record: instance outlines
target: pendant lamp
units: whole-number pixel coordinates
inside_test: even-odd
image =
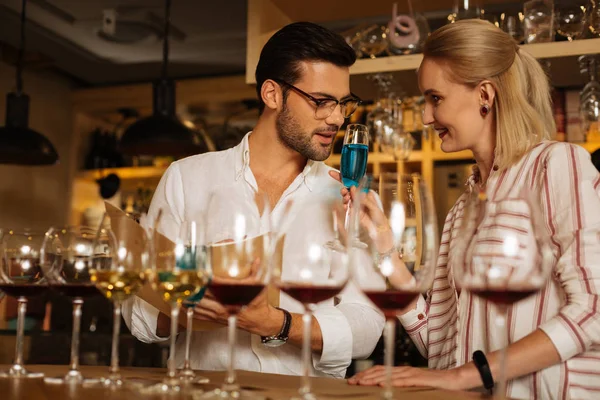
[[[163,56],[162,75],[160,79],[153,83],[153,115],[136,121],[127,128],[120,141],[121,152],[130,155],[171,156],[183,156],[207,152],[207,147],[200,139],[199,135],[185,126],[175,115],[175,82],[168,78],[167,72],[169,48],[170,10],[171,0],[165,0],[165,22],[163,44]]]
[[[20,27],[20,43],[16,71],[16,92],[7,93],[5,126],[0,128],[0,164],[27,165],[51,165],[58,163],[58,155],[52,143],[44,136],[28,127],[29,105],[29,96],[22,91],[23,87],[22,75],[25,41],[26,0],[23,0]]]

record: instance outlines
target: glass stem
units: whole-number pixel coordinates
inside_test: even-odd
[[[180,305],[176,302],[172,304],[171,311],[171,322],[170,345],[170,353],[168,361],[168,374],[167,374],[169,378],[176,378],[176,369],[175,352],[177,331],[178,327],[179,306]]]
[[[396,323],[396,319],[391,318],[386,320],[384,331],[384,354],[385,376],[385,384],[383,394],[384,399],[393,399],[392,380],[392,371],[394,364],[395,333]]]
[[[17,330],[14,365],[13,368],[15,367],[22,368],[23,364],[23,350],[24,328],[25,319],[26,315],[27,303],[27,299],[24,297],[18,297],[18,309]]]
[[[497,397],[501,399],[504,399],[506,395],[506,367],[507,345],[501,349],[500,354],[500,360],[499,373],[497,383],[498,383],[497,388],[495,392]],[[506,324],[508,308],[503,306],[498,306],[498,315],[496,318],[496,324],[499,332],[506,332]]]
[[[309,307],[305,307],[305,311],[302,317],[303,323],[303,337],[302,356],[303,372],[300,391],[300,394],[305,397],[311,393],[310,371],[311,355],[312,318],[312,312]]]
[[[71,354],[70,371],[79,371],[79,350],[80,330],[83,300],[81,298],[77,298],[73,300],[73,324],[72,331],[71,350]]]
[[[111,378],[119,376],[119,339],[120,335],[121,315],[121,301],[116,301],[112,304],[114,304],[113,318],[113,333],[112,344],[111,361],[111,365],[109,371]]]
[[[229,362],[227,374],[225,382],[227,386],[236,385],[236,376],[234,367],[235,363],[234,357],[236,341],[236,325],[237,319],[235,314],[228,316],[228,326],[229,358]]]
[[[186,310],[187,325],[186,330],[185,356],[183,370],[191,370],[190,359],[190,351],[192,331],[193,317],[194,312],[193,307],[188,307]]]

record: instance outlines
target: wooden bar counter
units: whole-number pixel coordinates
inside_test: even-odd
[[[193,385],[192,390],[176,396],[149,396],[141,394],[132,389],[114,391],[98,388],[88,388],[75,385],[74,386],[45,384],[42,379],[26,379],[14,380],[0,378],[0,399],[5,400],[122,400],[145,399],[176,399],[195,400],[199,398],[202,390],[206,391],[220,386],[226,372],[202,372],[201,374],[212,381],[207,385]],[[243,389],[261,396],[266,400],[288,399],[295,396],[300,385],[300,378],[296,377],[243,371],[237,371],[238,380]],[[344,380],[324,378],[312,378],[314,391],[319,399],[380,399],[381,388],[349,386]],[[395,398],[406,400],[435,400],[482,399],[487,397],[483,394],[464,392],[456,392],[426,388],[395,388]],[[159,381],[163,378],[166,371],[162,369],[138,368],[122,368],[123,377]],[[52,377],[64,375],[69,367],[65,365],[31,365],[26,367],[31,371],[40,372]],[[108,375],[108,367],[99,367],[81,366],[82,373],[87,377],[99,377]],[[9,365],[0,365],[0,370],[6,370]]]

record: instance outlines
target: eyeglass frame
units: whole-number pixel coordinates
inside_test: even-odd
[[[347,116],[344,116],[344,120],[352,116],[363,102],[359,97],[352,93],[345,99],[343,98],[339,100],[333,97],[322,98],[320,99],[315,97],[295,86],[283,80],[273,78],[272,80],[276,82],[281,85],[285,85],[289,87],[296,92],[314,103],[316,107],[315,110],[315,118],[320,119],[326,119],[330,117],[338,106],[345,107],[346,105],[341,103],[353,100],[357,102],[356,108],[352,113]],[[319,108],[323,103],[329,101],[335,101],[336,105],[331,109],[331,113],[325,117],[321,118],[317,118],[316,114]]]

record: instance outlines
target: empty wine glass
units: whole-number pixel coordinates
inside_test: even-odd
[[[588,8],[587,16],[588,22],[588,28],[591,36],[596,38],[600,37],[600,0],[590,0],[591,7]]]
[[[120,388],[124,382],[119,371],[119,340],[121,321],[121,306],[123,302],[139,291],[145,282],[150,260],[150,242],[146,234],[140,237],[137,230],[133,230],[128,216],[124,216],[111,218],[111,231],[114,235],[116,242],[114,246],[107,246],[102,235],[97,235],[98,239],[93,242],[93,253],[91,269],[89,271],[91,280],[105,297],[113,303],[113,331],[111,357],[109,376],[100,378],[99,385],[112,389]],[[105,228],[103,232],[108,232]]]
[[[216,189],[210,194],[205,210],[207,248],[212,274],[212,280],[205,295],[219,302],[228,311],[228,342],[229,360],[226,378],[221,387],[203,395],[201,399],[246,399],[254,397],[252,393],[241,390],[236,380],[234,354],[236,338],[236,326],[237,314],[246,306],[259,297],[263,296],[263,290],[269,281],[270,245],[270,212],[268,198],[247,185],[234,185]]]
[[[449,23],[453,23],[459,20],[468,19],[480,19],[482,16],[482,11],[478,0],[454,0],[453,13],[448,16]]]
[[[360,52],[373,59],[385,52],[388,46],[387,33],[387,27],[375,24],[366,28],[362,33],[359,46]]]
[[[557,33],[565,37],[570,41],[577,39],[583,34],[586,27],[586,15],[584,7],[573,5],[564,5],[556,7],[555,11],[556,27]]]
[[[161,234],[163,230],[160,223],[162,212],[159,212],[151,237],[153,253],[152,269],[149,273],[149,279],[154,290],[160,294],[163,300],[171,305],[170,356],[169,354],[167,374],[162,382],[141,389],[142,394],[176,394],[181,392],[184,382],[177,376],[176,361],[175,355],[179,313],[180,307],[183,301],[203,289],[207,284],[210,278],[210,271],[207,265],[204,219],[199,217],[182,221],[176,236],[172,240]]]
[[[529,44],[534,43],[550,42],[554,40],[554,5],[553,0],[531,0],[524,3],[523,9],[525,33],[525,42]]]
[[[521,11],[515,14],[505,13],[500,14],[500,27],[503,31],[507,33],[514,39],[517,44],[520,44],[524,39],[524,15]]]
[[[600,83],[597,78],[597,73],[598,57],[595,55],[588,55],[579,57],[580,67],[581,74],[587,74],[589,81],[580,94],[580,107],[581,127],[584,133],[589,133],[600,128]]]
[[[24,329],[28,297],[39,296],[45,293],[49,289],[40,264],[40,252],[44,237],[44,233],[26,230],[18,231],[8,229],[0,231],[0,291],[17,299],[18,309],[15,354],[14,361],[9,370],[0,372],[0,378],[38,378],[43,377],[43,373],[30,372],[23,366],[23,351]]]
[[[303,324],[302,371],[302,383],[299,392],[299,399],[316,399],[312,391],[309,378],[312,368],[311,345],[313,313],[316,304],[327,301],[331,305],[335,304],[334,297],[340,293],[349,279],[347,244],[348,236],[342,222],[345,211],[338,189],[334,187],[331,192],[324,190],[318,194],[314,193],[309,200],[291,204],[276,231],[275,243],[282,243],[284,257],[281,265],[273,265],[272,283],[282,291],[304,305]],[[339,249],[324,246],[338,232]],[[310,234],[306,234],[308,227],[314,227]]]
[[[95,249],[100,247],[114,249],[116,245],[114,237],[111,231],[103,228],[96,229],[84,226],[73,226],[61,228],[50,228],[45,236],[41,253],[41,266],[51,287],[55,290],[71,299],[73,306],[73,320],[70,369],[64,377],[50,378],[45,378],[45,382],[54,384],[87,383],[96,383],[98,379],[84,378],[79,369],[79,344],[82,306],[85,298],[101,294],[91,280],[90,270],[94,268],[93,258],[95,254]],[[110,256],[102,259],[108,263],[112,262]]]
[[[473,191],[466,200],[459,230],[450,250],[452,273],[459,290],[466,291],[494,304],[496,308],[495,319],[498,332],[506,331],[506,315],[509,308],[515,303],[529,297],[544,286],[551,272],[554,258],[549,237],[540,208],[540,200],[524,189],[518,196],[498,201],[488,200],[486,194]],[[506,393],[506,346],[501,352],[501,369],[498,378],[497,394],[503,398]]]
[[[385,315],[386,323],[384,332],[386,377],[383,395],[387,400],[393,398],[391,378],[394,357],[395,335],[398,314],[415,302],[419,296],[430,288],[435,270],[437,253],[437,231],[435,213],[431,194],[425,183],[419,175],[401,175],[394,173],[383,173],[376,177],[364,177],[359,195],[355,200],[353,206],[351,229],[349,234],[352,238],[358,237],[369,246],[365,249],[351,247],[350,253],[352,280],[362,291]],[[368,194],[362,190],[363,186],[369,189]]]

